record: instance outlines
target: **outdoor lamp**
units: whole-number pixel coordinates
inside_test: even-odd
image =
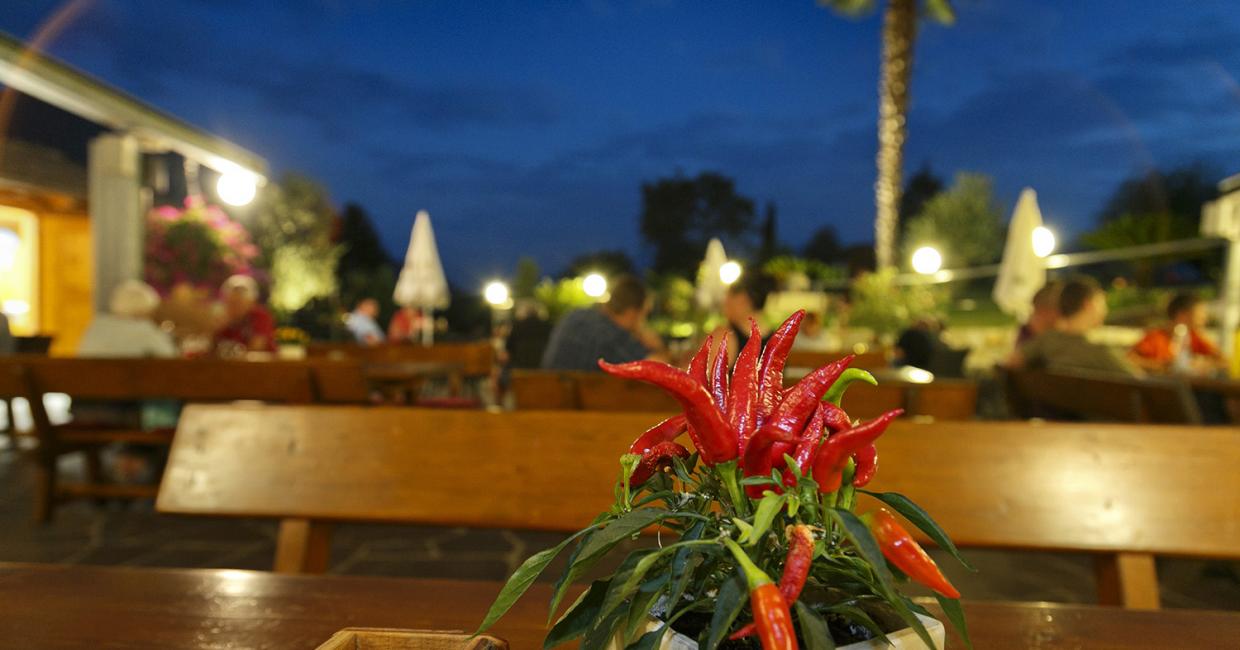
[[[501,281],[492,281],[485,286],[484,291],[484,299],[491,305],[495,307],[502,307],[508,303],[510,294],[508,286]]]
[[[1040,258],[1046,258],[1054,251],[1056,244],[1056,239],[1054,233],[1049,229],[1043,226],[1038,226],[1032,230],[1032,246],[1035,255]]]
[[[582,287],[587,296],[594,298],[601,298],[607,291],[607,280],[600,273],[591,273],[583,278]]]
[[[742,267],[737,261],[728,261],[721,265],[719,269],[719,274],[721,282],[726,285],[730,285],[736,282],[742,273]]]
[[[917,273],[925,275],[933,274],[940,270],[943,262],[942,257],[939,251],[933,247],[929,246],[924,246],[915,250],[911,258],[911,263],[913,268]]]
[[[221,174],[216,184],[216,192],[220,199],[229,205],[239,207],[249,204],[256,197],[257,185],[255,177],[250,173],[242,171],[228,171]]]

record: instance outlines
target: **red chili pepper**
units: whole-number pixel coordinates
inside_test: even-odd
[[[819,408],[825,408],[825,423],[826,427],[833,431],[841,431],[852,427],[853,423],[851,419],[843,409],[829,402],[820,402]]]
[[[865,447],[871,445],[886,429],[891,421],[903,413],[903,409],[896,409],[870,421],[849,429],[831,435],[822,446],[813,464],[813,478],[819,485],[819,492],[828,493],[838,490],[842,481],[842,473],[850,457]]]
[[[722,413],[726,413],[728,401],[729,385],[728,344],[728,336],[722,336],[711,372],[711,391],[716,405]]]
[[[774,411],[779,402],[783,388],[783,370],[794,341],[799,331],[799,327],[805,315],[805,310],[797,310],[771,335],[764,350],[759,370],[759,391],[758,420],[763,423]]]
[[[855,466],[855,470],[853,484],[856,487],[864,487],[870,482],[876,473],[878,460],[877,450],[875,444],[870,444],[852,455]]]
[[[795,442],[819,403],[824,393],[853,360],[854,355],[849,355],[814,371],[802,379],[788,391],[769,419],[756,434],[755,438],[766,437],[777,440]]]
[[[685,447],[675,442],[666,441],[658,443],[642,453],[642,458],[630,478],[630,488],[640,486],[663,467],[670,466],[673,458],[686,458],[691,454]]]
[[[641,455],[657,444],[672,441],[686,430],[686,417],[681,414],[666,419],[647,430],[632,443],[629,449],[629,453]]]
[[[758,367],[761,344],[760,332],[755,321],[751,317],[749,339],[738,355],[731,377],[731,389],[727,406],[728,423],[736,435],[739,445],[738,451],[743,451],[754,433],[759,395]]]
[[[728,538],[724,538],[723,542],[734,555],[747,582],[752,610],[756,628],[764,650],[796,650],[797,644],[788,602],[769,576],[754,564],[746,554],[735,542]]]
[[[804,524],[797,524],[786,527],[786,537],[788,541],[788,548],[782,573],[779,583],[779,589],[786,602],[790,605],[798,599],[807,579],[813,558],[814,540],[812,529]],[[756,624],[750,623],[731,635],[730,639],[735,640],[752,635],[756,630]]]
[[[767,439],[755,444],[751,444],[743,459],[744,476],[769,476],[774,468],[785,466],[783,455],[793,453],[796,447],[795,443]],[[754,499],[761,498],[764,491],[770,489],[776,489],[769,485],[749,485],[745,487],[747,496]]]
[[[802,435],[801,439],[797,442],[792,456],[803,473],[808,473],[812,468],[812,464],[825,433],[825,424],[828,402],[819,404]],[[784,477],[784,485],[791,488],[796,484],[790,468],[785,468]]]
[[[688,367],[688,374],[704,386],[708,386],[707,377],[707,366],[709,359],[709,353],[712,346],[712,338],[709,334],[701,347],[691,360]]]
[[[694,443],[706,464],[711,465],[731,460],[738,456],[737,442],[722,415],[714,405],[705,387],[684,371],[663,363],[651,361],[639,361],[621,364],[611,364],[600,358],[599,367],[611,375],[645,382],[657,386],[674,397],[681,403],[690,431],[696,434]]]
[[[890,562],[915,581],[937,592],[947,598],[958,599],[960,594],[941,572],[937,565],[909,534],[892,514],[883,507],[863,517],[879,545],[883,554]]]

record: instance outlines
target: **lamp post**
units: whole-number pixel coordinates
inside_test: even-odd
[[[504,313],[513,307],[513,302],[511,298],[509,287],[503,281],[495,280],[485,285],[483,292],[484,299],[491,307],[491,315],[492,335],[496,333],[498,324],[502,322]]]

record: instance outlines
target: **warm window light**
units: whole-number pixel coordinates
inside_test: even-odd
[[[1037,226],[1032,233],[1032,245],[1035,255],[1040,258],[1045,258],[1050,255],[1055,250],[1056,240],[1054,233],[1049,229],[1043,226]]]
[[[216,190],[217,194],[221,200],[230,205],[240,207],[248,204],[255,198],[257,190],[257,183],[253,175],[242,171],[231,171],[222,173],[217,181]]]
[[[728,261],[720,266],[719,273],[721,281],[726,285],[730,285],[737,281],[742,273],[742,268],[740,264],[734,261]]]
[[[9,315],[16,316],[22,316],[30,312],[30,305],[27,301],[21,300],[4,300],[0,305],[0,310]]]
[[[18,253],[20,246],[20,239],[16,232],[8,228],[0,228],[0,271],[6,272],[12,271],[15,266]]]
[[[607,280],[601,274],[595,273],[591,273],[584,277],[582,287],[587,296],[594,298],[601,298],[607,291]]]
[[[940,270],[943,261],[940,252],[935,248],[928,246],[924,246],[916,249],[911,258],[911,263],[913,268],[917,273],[927,275],[933,274]]]
[[[509,288],[502,282],[498,281],[494,281],[487,284],[484,289],[484,298],[490,305],[498,307],[505,305],[509,299]]]

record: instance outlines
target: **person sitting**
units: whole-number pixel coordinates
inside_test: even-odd
[[[645,321],[650,309],[650,303],[645,286],[635,276],[623,275],[611,281],[608,301],[602,305],[576,310],[564,316],[552,331],[541,361],[541,367],[545,369],[583,371],[599,371],[598,360],[602,359],[612,363],[620,363],[646,359],[665,359],[662,343],[656,335],[645,328]]]
[[[249,351],[274,352],[276,348],[275,341],[275,321],[269,311],[258,302],[260,288],[251,276],[235,275],[228,278],[223,284],[220,292],[224,310],[225,325],[215,333],[214,348],[220,356],[240,356]]]
[[[538,368],[551,336],[552,326],[541,306],[531,300],[522,300],[517,303],[515,310],[515,317],[507,334],[504,347],[507,357],[508,367],[514,369],[531,369]]]
[[[178,350],[169,334],[153,323],[152,316],[161,304],[160,297],[150,285],[138,280],[127,280],[118,285],[110,296],[108,313],[97,314],[85,331],[79,343],[77,353],[80,357],[178,357]]]
[[[346,326],[357,342],[363,345],[370,346],[378,345],[384,342],[384,333],[375,321],[379,313],[379,304],[375,299],[367,298],[360,301],[355,308],[346,318]]]
[[[1166,326],[1149,330],[1132,349],[1132,358],[1139,365],[1147,370],[1157,372],[1169,372],[1176,370],[1205,374],[1214,372],[1224,367],[1223,358],[1218,348],[1202,334],[1208,318],[1206,304],[1199,296],[1185,291],[1177,295],[1170,301],[1167,311],[1169,322]]]
[[[792,348],[797,351],[818,352],[832,351],[839,348],[839,341],[824,327],[821,315],[814,311],[808,311],[803,320],[797,336],[794,340]]]
[[[1032,311],[1028,319],[1019,329],[1015,345],[1019,347],[1032,340],[1042,333],[1054,328],[1060,316],[1059,307],[1059,296],[1063,285],[1057,281],[1049,281],[1035,293],[1032,299]]]
[[[1040,334],[1020,348],[1012,361],[1012,366],[1044,369],[1054,372],[1090,371],[1111,373],[1134,377],[1142,376],[1142,371],[1117,350],[1089,341],[1085,335],[1103,324],[1107,314],[1105,294],[1094,279],[1082,277],[1065,283],[1061,289],[1058,304],[1060,315],[1055,327]]]
[[[418,340],[421,335],[423,314],[417,309],[411,306],[401,306],[392,316],[389,323],[387,335],[388,340],[393,343],[401,343]]]
[[[768,296],[773,291],[775,284],[773,279],[763,273],[745,273],[727,289],[721,307],[722,314],[726,322],[711,333],[715,348],[727,337],[729,362],[735,361],[737,355],[750,338],[750,319],[756,321],[761,329],[761,313],[765,307]],[[760,328],[761,340],[764,346],[770,333],[762,333]],[[715,353],[713,349],[711,355],[712,360]]]

